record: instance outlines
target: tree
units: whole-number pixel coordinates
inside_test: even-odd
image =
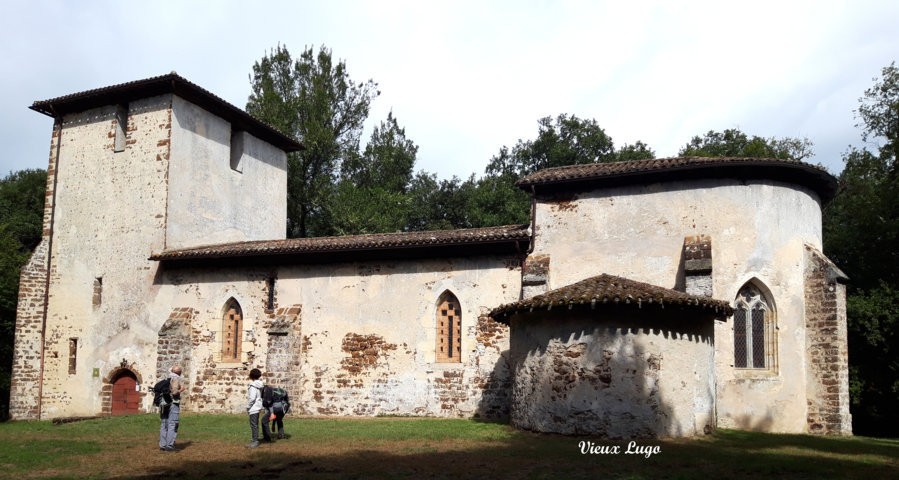
[[[510,152],[504,145],[497,156],[492,158],[486,169],[488,175],[500,176],[509,174],[522,177],[542,169],[561,166],[612,161],[616,159],[613,141],[597,123],[594,119],[586,120],[573,115],[559,114],[553,123],[552,117],[545,117],[538,120],[538,134],[536,139],[527,141],[519,140]]]
[[[410,183],[409,191],[410,205],[409,215],[407,219],[407,229],[412,231],[466,228],[472,226],[468,219],[467,205],[470,194],[471,184],[467,182],[463,183],[459,178],[455,176],[448,180],[438,181],[435,174],[420,171],[414,177]]]
[[[595,119],[582,119],[574,115],[559,114],[554,121],[550,116],[538,119],[538,134],[535,140],[519,140],[511,150],[506,145],[491,159],[486,169],[486,176],[478,181],[471,180],[473,187],[469,205],[472,223],[478,226],[527,223],[530,211],[530,200],[528,195],[513,185],[521,178],[542,169],[570,165],[645,159],[654,158],[654,152],[645,143],[638,141],[632,145],[626,145],[616,151],[613,140],[598,124]]]
[[[247,112],[303,143],[305,150],[288,155],[288,237],[299,237],[330,234],[333,230],[328,219],[330,202],[333,198],[335,183],[342,162],[357,154],[363,123],[367,118],[372,100],[379,95],[377,84],[370,80],[356,84],[350,79],[344,61],[333,62],[330,50],[322,46],[316,54],[310,46],[294,61],[286,47],[280,45],[254,64],[250,79],[252,91],[247,104]]]
[[[862,123],[855,126],[863,126],[862,137],[864,141],[874,138],[883,138],[887,142],[880,150],[886,150],[892,159],[899,157],[899,69],[893,61],[889,66],[882,68],[880,79],[874,78],[874,86],[866,90],[864,96],[859,99],[860,105],[856,112]]]
[[[342,179],[353,182],[357,187],[371,187],[378,186],[393,192],[405,192],[412,177],[418,149],[414,143],[405,136],[405,129],[400,127],[391,111],[386,121],[375,127],[363,154],[350,159],[343,164],[342,173]]]
[[[411,202],[407,192],[413,173],[418,147],[405,136],[405,130],[399,126],[391,111],[386,121],[375,127],[363,154],[350,156],[344,162],[341,169],[341,177],[335,193],[330,212],[331,227],[337,235],[402,231],[405,227]]]
[[[899,129],[897,125],[897,100],[899,96],[899,73],[894,63],[882,70],[882,78],[874,79],[875,85],[865,91],[856,114],[861,124],[863,141],[881,139],[885,143],[875,151],[851,148],[844,154],[845,167],[839,176],[839,193],[824,212],[824,250],[849,276],[847,307],[849,337],[850,387],[857,433],[884,433],[883,426],[892,424],[894,435],[899,424],[899,361],[896,347],[899,343],[899,175],[896,164]]]
[[[812,155],[812,143],[807,139],[798,139],[787,137],[780,139],[773,137],[767,139],[756,136],[750,137],[738,129],[727,129],[722,132],[710,131],[703,136],[695,136],[679,151],[678,156],[723,157],[747,157],[785,159],[802,160]]]

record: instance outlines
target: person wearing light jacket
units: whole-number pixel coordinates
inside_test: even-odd
[[[264,385],[261,379],[263,373],[258,369],[255,368],[250,371],[249,377],[251,381],[248,387],[248,404],[247,409],[251,430],[251,441],[246,448],[255,448],[259,446],[259,439],[258,432],[260,420],[260,413],[266,411],[263,407],[263,400],[262,396]],[[271,441],[271,437],[269,429],[268,418],[262,419],[263,440],[267,441]]]

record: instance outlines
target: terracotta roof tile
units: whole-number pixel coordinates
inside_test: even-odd
[[[303,148],[300,143],[288,137],[269,125],[261,121],[205,89],[172,72],[168,74],[70,94],[50,99],[32,102],[31,109],[52,117],[78,112],[102,106],[129,102],[137,99],[172,93],[189,101],[229,121],[237,128],[250,133],[286,151],[297,151]]]
[[[492,310],[489,315],[504,323],[510,315],[521,312],[540,310],[563,309],[580,306],[602,307],[612,305],[630,305],[636,308],[651,308],[680,307],[710,313],[717,317],[722,318],[732,314],[732,307],[726,302],[705,297],[694,296],[686,293],[607,274],[601,274],[564,287],[559,288],[531,298],[503,305]]]
[[[150,260],[191,260],[217,258],[250,257],[318,253],[405,249],[412,248],[469,245],[480,245],[492,243],[511,243],[517,241],[527,241],[531,238],[528,225],[509,225],[505,226],[465,229],[393,233],[369,234],[348,236],[305,238],[243,242],[211,245],[180,249],[167,250],[151,256]]]
[[[549,188],[556,190],[579,183],[614,184],[713,177],[750,178],[767,178],[789,181],[808,186],[820,194],[825,201],[833,197],[837,186],[836,179],[821,167],[794,160],[736,157],[678,157],[672,158],[640,160],[619,162],[583,164],[550,168],[538,171],[519,180],[516,185],[528,191],[533,187],[537,190]]]

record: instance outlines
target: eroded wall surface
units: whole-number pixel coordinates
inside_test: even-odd
[[[804,244],[821,248],[821,214],[818,196],[804,188],[784,183],[719,179],[687,181],[613,188],[540,200],[537,204],[534,255],[549,263],[548,289],[558,288],[603,272],[678,290],[685,289],[682,252],[685,236],[706,235],[712,239],[712,298],[733,302],[740,288],[750,281],[764,286],[777,315],[776,346],[778,363],[774,371],[756,371],[734,368],[733,322],[715,322],[718,426],[784,432],[806,432],[806,327],[804,319]]]
[[[634,316],[624,312],[609,313],[598,310],[585,312],[563,311],[545,311],[512,317],[511,358],[514,375],[511,404],[511,421],[516,427],[542,432],[599,436],[606,438],[673,437],[699,435],[710,432],[714,427],[715,396],[713,330],[712,319],[703,320],[685,315],[680,319],[657,319],[647,315]]]
[[[269,383],[288,388],[295,412],[314,415],[377,415],[382,414],[500,418],[508,415],[508,328],[485,317],[486,312],[498,305],[518,300],[520,292],[520,271],[517,258],[478,257],[424,260],[281,266],[274,270],[261,268],[187,270],[167,270],[155,311],[166,318],[187,317],[185,308],[196,312],[190,319],[190,341],[180,343],[191,347],[188,361],[193,383],[188,408],[237,413],[245,411],[248,369],[262,368]],[[456,295],[462,307],[462,354],[460,363],[436,363],[437,306],[439,297],[447,290]],[[228,362],[222,358],[223,307],[230,298],[237,300],[244,316],[239,362]],[[167,370],[170,362],[187,357],[167,346],[158,353],[159,371]],[[275,276],[276,307],[267,311],[268,277]]]
[[[94,415],[103,411],[104,383],[108,373],[135,362],[140,369],[148,352],[155,350],[157,330],[146,305],[152,297],[157,264],[146,259],[162,247],[166,209],[166,180],[171,124],[170,114],[171,96],[166,95],[133,102],[128,106],[127,134],[123,152],[115,152],[116,106],[109,106],[66,116],[62,125],[56,183],[50,255],[50,275],[45,335],[42,398],[42,416]]]

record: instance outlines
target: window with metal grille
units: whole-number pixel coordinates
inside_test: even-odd
[[[740,291],[735,302],[733,322],[734,334],[734,367],[742,369],[762,369],[773,370],[775,366],[775,330],[774,315],[769,302],[758,288],[748,283]]]
[[[222,361],[239,361],[240,357],[240,347],[242,327],[242,311],[238,302],[232,298],[227,301],[224,310],[222,334]]]
[[[438,302],[436,319],[437,327],[436,361],[447,363],[454,362],[456,363],[461,362],[461,307],[458,300],[455,295],[448,291],[442,294]]]

